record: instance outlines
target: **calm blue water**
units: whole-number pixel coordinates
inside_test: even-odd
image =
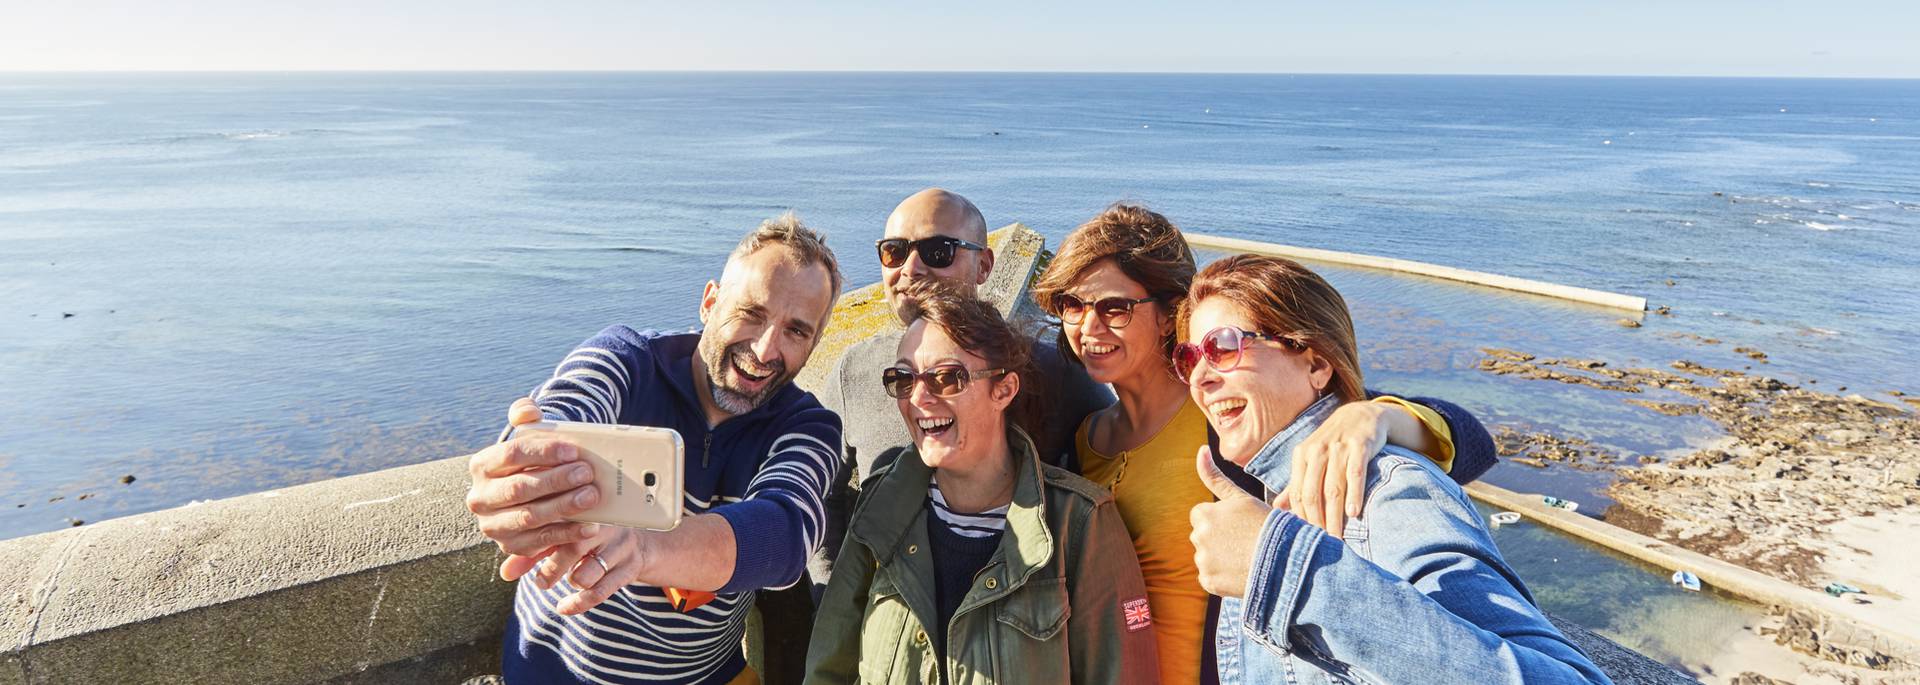
[[[870,245],[897,199],[932,184],[973,197],[995,226],[1020,220],[1055,239],[1113,200],[1146,201],[1190,230],[1406,258],[1646,296],[1674,312],[1629,332],[1616,312],[1377,273],[1332,271],[1357,309],[1372,385],[1455,397],[1496,423],[1548,427],[1645,453],[1711,439],[1711,426],[1624,406],[1605,393],[1486,376],[1470,367],[1484,344],[1661,366],[1675,358],[1740,365],[1736,343],[1766,350],[1770,373],[1856,392],[1920,391],[1920,357],[1906,350],[1920,320],[1920,81],[1464,77],[1013,75],[422,74],[418,75],[0,75],[0,417],[0,537],[463,453],[486,442],[510,398],[534,385],[572,344],[613,321],[665,328],[691,327],[697,294],[739,232],[788,207],[829,233],[855,284],[878,276]],[[1491,481],[1592,499],[1605,476],[1501,467]],[[1727,340],[1703,346],[1686,333]]]

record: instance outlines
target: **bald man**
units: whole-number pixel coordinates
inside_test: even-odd
[[[940,188],[928,188],[905,199],[891,212],[876,250],[882,264],[882,290],[897,318],[905,311],[908,286],[920,281],[937,280],[972,296],[990,277],[996,258],[987,244],[987,223],[978,208],[963,196]],[[888,463],[912,442],[894,399],[886,395],[878,378],[882,370],[894,364],[902,328],[893,327],[848,348],[820,391],[821,402],[845,418],[845,480],[855,488],[878,466]],[[1039,434],[1032,436],[1044,462],[1072,469],[1073,431],[1087,414],[1113,403],[1110,390],[1092,381],[1080,366],[1067,363],[1056,348],[1051,335],[1041,335],[1042,321],[1019,321],[1019,327],[1034,334],[1033,358],[1039,378],[1033,387],[1046,389],[1048,411],[1042,418]],[[829,545],[837,552],[838,540],[830,535]]]
[[[839,477],[826,498],[827,527],[822,546],[809,563],[813,601],[825,589],[854,507],[859,485],[873,470],[894,460],[912,441],[894,399],[885,394],[879,375],[895,362],[904,327],[896,325],[848,348],[818,390],[818,400],[843,418],[843,451]],[[882,291],[896,318],[904,313],[908,287],[919,281],[936,280],[971,295],[991,277],[996,257],[987,244],[987,222],[974,204],[959,194],[931,187],[906,198],[891,213],[875,249],[882,265]],[[1066,362],[1041,321],[1016,321],[1016,328],[1032,333],[1037,381],[1022,387],[1046,389],[1040,429],[1033,438],[1043,461],[1078,473],[1073,447],[1073,433],[1085,416],[1114,402],[1110,389],[1091,380],[1082,367]],[[762,657],[768,684],[798,680],[812,624],[812,604],[804,594],[789,590],[762,594],[759,605],[764,623]]]

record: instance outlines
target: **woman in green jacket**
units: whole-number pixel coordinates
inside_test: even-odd
[[[1145,589],[1130,539],[1108,493],[1073,473],[1040,464],[1028,435],[1010,419],[1010,406],[1034,399],[1020,388],[1030,346],[987,303],[940,289],[908,293],[914,303],[896,364],[880,374],[915,443],[889,466],[875,471],[865,484],[832,577],[819,606],[807,660],[808,683],[1151,683],[1158,679],[1157,653]]]

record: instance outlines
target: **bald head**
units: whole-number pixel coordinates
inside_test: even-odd
[[[928,188],[912,195],[900,203],[888,218],[884,238],[917,241],[942,237],[962,240],[982,247],[978,249],[953,249],[950,264],[937,259],[931,264],[916,251],[909,252],[904,261],[895,266],[882,265],[883,292],[897,315],[905,314],[908,296],[903,291],[915,282],[938,279],[967,295],[975,294],[979,285],[986,282],[994,263],[993,251],[984,247],[987,243],[987,227],[984,217],[973,203],[958,194],[939,188]]]
[[[917,236],[944,235],[982,244],[986,241],[987,227],[984,217],[973,203],[961,195],[939,188],[928,188],[910,196],[897,205],[888,219],[886,230],[887,236]],[[918,232],[908,229],[923,229]]]

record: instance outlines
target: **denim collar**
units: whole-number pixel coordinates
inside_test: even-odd
[[[1308,407],[1286,427],[1269,440],[1245,466],[1245,471],[1261,481],[1269,490],[1277,492],[1285,488],[1291,477],[1291,461],[1294,450],[1312,434],[1341,403],[1336,394],[1328,393]]]

